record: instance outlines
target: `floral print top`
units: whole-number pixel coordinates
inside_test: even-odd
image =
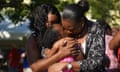
[[[80,64],[80,69],[81,71],[79,72],[106,72],[105,69],[104,64],[103,66],[103,62],[105,54],[105,34],[104,29],[100,24],[96,22],[92,22],[88,21],[87,24],[88,22],[88,31],[89,29],[88,35],[86,41],[86,48],[85,59],[79,62]]]

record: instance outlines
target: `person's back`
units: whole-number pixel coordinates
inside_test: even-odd
[[[27,59],[26,52],[23,50],[20,51],[21,57],[21,61],[23,69],[21,70],[24,72],[32,72],[32,71],[29,64]]]
[[[106,52],[105,50],[106,57],[105,62],[106,60],[106,68],[108,72],[114,71],[114,70],[118,68],[118,63],[117,58],[114,52],[114,50],[111,50],[110,47],[109,43],[110,43],[113,37],[112,34],[112,30],[109,24],[103,19],[98,19],[97,22],[99,22],[100,25],[104,27],[102,28],[105,28],[105,40]]]

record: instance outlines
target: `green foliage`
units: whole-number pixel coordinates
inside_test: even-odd
[[[91,6],[92,16],[93,18],[97,19],[101,18],[106,19],[107,16],[109,18],[110,17],[109,12],[110,9],[111,11],[112,7],[112,0],[89,0],[90,6]]]
[[[116,25],[120,26],[120,25],[116,20],[120,19],[120,5],[119,7],[120,3],[120,0],[88,0],[90,4],[91,8],[90,7],[91,11],[92,18],[97,19],[102,19],[106,20],[106,23],[107,21],[110,25],[114,26],[112,25]]]
[[[4,19],[1,17],[4,15],[10,16],[8,17],[15,23],[20,22],[18,21],[22,21],[26,18],[30,18],[29,17],[33,9],[38,5],[42,3],[47,3],[58,4],[59,2],[59,0],[29,0],[27,1],[32,1],[28,4],[23,2],[26,0],[0,0],[0,19]]]
[[[0,0],[0,20],[4,19],[1,17],[4,15],[10,16],[8,17],[15,23],[20,22],[18,21],[22,21],[26,18],[29,18],[30,15],[32,10],[38,5],[42,3],[50,3],[55,5],[59,10],[60,11],[62,11],[65,6],[72,3],[75,3],[75,0],[29,0],[32,1],[28,4],[22,2],[24,1],[28,1],[26,0]],[[120,3],[120,0],[88,0],[90,5],[90,9],[89,11],[91,12],[89,12],[93,19],[105,19],[109,24],[114,25],[119,25],[120,22],[118,22],[118,20],[120,21],[120,5],[119,7]]]

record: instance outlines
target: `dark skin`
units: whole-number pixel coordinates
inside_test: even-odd
[[[55,24],[57,20],[57,16],[54,14],[51,13],[51,11],[48,15],[48,20],[46,24],[47,28],[48,28],[54,24]]]
[[[118,31],[114,37],[112,39],[109,44],[110,48],[111,49],[115,49],[120,47],[120,31]]]
[[[32,36],[30,36],[27,42],[26,47],[27,45],[28,60],[30,64],[30,68],[31,67],[33,72],[40,72],[48,69],[49,66],[55,63],[63,58],[72,54],[76,54],[76,51],[73,47],[74,44],[72,44],[70,43],[74,41],[75,40],[71,38],[67,38],[61,39],[61,40],[56,42],[54,45],[54,46],[59,47],[61,47],[57,53],[52,56],[48,58],[40,58],[40,55],[41,53],[38,47],[37,40],[38,39]],[[69,48],[66,48],[66,46],[62,47],[64,46],[62,45],[64,41],[65,40],[69,41],[68,45],[69,44],[70,44]],[[54,17],[53,19],[51,18],[51,20],[48,19],[50,21],[48,21],[46,22],[46,26],[47,25],[47,22],[50,22],[48,23],[51,24],[56,21],[51,21],[54,20],[56,20],[54,19],[57,18],[53,15],[51,15],[51,17]],[[74,53],[71,53],[71,51],[74,51]],[[47,27],[52,26],[50,25],[48,25]],[[47,18],[50,18],[50,15],[49,17]]]
[[[59,24],[54,24],[53,27],[53,29],[57,31],[57,32],[61,34],[59,35],[60,37],[58,39],[62,38],[62,36],[63,38],[65,34],[64,33],[63,27]],[[45,53],[46,56],[49,57],[50,57],[56,53],[57,50],[58,52],[59,48],[58,48],[53,45],[53,48],[52,49],[46,48]],[[75,55],[75,60],[82,60],[83,58],[83,52],[78,48],[80,50],[77,50],[81,52],[77,52],[80,54],[76,56]],[[81,43],[77,41],[80,41],[78,40],[74,40],[77,42],[74,43],[74,41],[70,43],[76,44],[77,43]],[[63,45],[67,45],[67,40],[66,43]],[[68,43],[69,43],[69,42],[68,41]],[[74,47],[74,46],[73,45],[73,47]]]
[[[119,28],[115,27],[113,27],[112,30],[112,34],[113,36],[117,34],[118,31],[119,33]]]
[[[67,19],[62,19],[62,23],[65,31],[66,31],[67,35],[71,35],[70,36],[73,34],[76,35],[77,38],[75,39],[79,42],[77,43],[81,43],[86,40],[87,36],[87,28],[84,29],[84,32],[83,29],[84,27],[84,20],[82,20],[83,22],[79,22],[82,23],[83,23],[83,24],[79,24],[79,23],[75,24],[77,23]],[[56,63],[49,67],[48,72],[59,72],[64,69],[66,68],[68,63],[63,62],[65,63]],[[75,72],[79,72],[80,70],[80,66],[77,61],[73,61],[75,62],[72,62],[72,66],[73,66],[72,70]],[[79,33],[83,34],[82,37],[79,37],[78,33],[79,35]],[[82,30],[83,32],[81,33]],[[78,34],[78,38],[77,36]],[[68,44],[68,46],[69,46],[69,45]]]
[[[114,36],[110,42],[109,44],[109,48],[113,50],[118,49],[116,48],[120,48],[120,32],[119,30],[116,34],[115,36],[114,34]],[[114,70],[115,72],[119,72],[120,71],[120,67],[117,67],[119,68]]]

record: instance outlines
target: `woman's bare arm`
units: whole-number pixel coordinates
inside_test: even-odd
[[[109,44],[109,48],[112,49],[114,49],[120,47],[120,31],[118,32],[117,33],[110,42]]]
[[[28,40],[27,45],[27,50],[26,48],[27,53],[28,61],[30,65],[31,69],[32,67],[33,72],[38,72],[44,70],[46,70],[49,66],[50,65],[54,63],[59,60],[59,54],[57,54],[49,58],[44,58],[44,60],[41,56],[40,49],[38,48],[37,41],[35,38],[32,37]]]
[[[36,39],[31,38],[29,42],[28,40],[27,47],[27,52],[28,60],[33,71],[34,72],[38,72],[43,71],[47,69],[48,69],[48,67],[58,61],[66,56],[70,55],[72,50],[74,50],[74,48],[68,47],[70,48],[66,48],[62,46],[61,45],[62,49],[61,47],[60,50],[54,55],[48,58],[43,58],[40,56],[40,52],[37,46],[37,44],[35,40]],[[59,40],[57,44],[56,42],[56,46],[58,43],[58,45],[62,43],[63,43],[63,39],[62,38],[60,42]]]

